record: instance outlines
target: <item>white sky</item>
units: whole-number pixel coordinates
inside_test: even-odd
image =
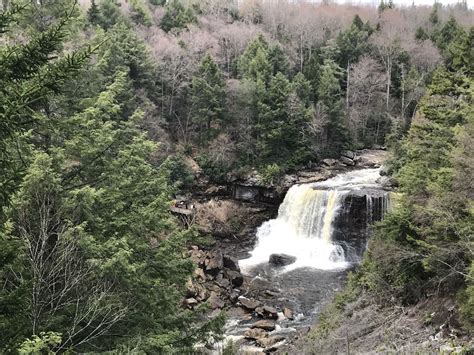
[[[428,5],[430,6],[434,4],[435,0],[395,0],[393,1],[396,5],[411,6],[414,1],[415,5]],[[357,3],[366,4],[371,4],[378,5],[380,1],[378,0],[337,0],[337,2],[342,3],[348,3],[359,4]],[[459,2],[459,0],[439,0],[436,2],[446,5],[451,5],[455,4]],[[468,8],[474,8],[474,0],[467,0]]]

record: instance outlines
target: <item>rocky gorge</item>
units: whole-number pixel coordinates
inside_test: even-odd
[[[197,266],[193,279],[188,281],[186,298],[183,302],[185,307],[193,308],[204,302],[208,303],[211,309],[210,317],[216,316],[221,310],[225,310],[228,316],[225,342],[232,341],[242,352],[267,353],[283,349],[311,327],[319,312],[343,286],[347,272],[350,268],[355,267],[363,252],[370,223],[381,219],[387,207],[386,192],[396,184],[379,169],[386,157],[386,152],[382,150],[367,150],[357,152],[345,152],[339,160],[326,159],[316,166],[311,166],[294,174],[285,175],[275,184],[263,184],[256,173],[241,179],[231,178],[227,185],[213,185],[203,184],[203,189],[189,198],[187,204],[193,207],[192,216],[186,216],[187,223],[196,227],[204,234],[212,235],[215,242],[212,246],[194,245],[189,248],[189,255]],[[339,197],[340,209],[329,223],[331,227],[331,237],[337,247],[329,259],[342,253],[346,258],[344,266],[329,270],[298,265],[295,255],[277,252],[265,256],[265,260],[250,268],[239,264],[239,260],[244,261],[251,255],[259,237],[258,227],[277,216],[278,210],[292,186],[306,186],[317,183],[323,184],[330,179],[352,171],[373,170],[377,186],[369,186],[365,189],[343,194]],[[215,348],[208,351],[219,353],[222,349],[223,344],[216,344]],[[323,191],[331,187],[322,186]],[[330,203],[331,195],[325,199]]]

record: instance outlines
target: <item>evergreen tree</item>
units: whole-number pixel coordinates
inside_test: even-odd
[[[310,82],[312,89],[312,93],[311,97],[312,97],[314,101],[317,101],[317,94],[319,85],[320,75],[321,57],[320,52],[315,50],[312,53],[308,61],[304,64],[303,71],[305,78]]]
[[[192,119],[196,129],[201,144],[206,143],[220,130],[224,119],[225,93],[225,83],[220,69],[213,59],[211,55],[207,54],[202,61],[192,80],[191,90],[192,112]]]
[[[170,0],[166,5],[166,10],[165,14],[162,19],[160,26],[166,32],[170,32],[173,28],[179,30],[185,28],[188,24],[195,23],[197,20],[196,16],[193,11],[190,7],[185,7],[180,0]]]
[[[94,25],[98,25],[100,22],[101,18],[101,14],[98,6],[95,1],[96,0],[92,0],[91,3],[91,4],[87,12],[87,18],[90,23]]]
[[[300,71],[293,79],[291,85],[293,90],[305,106],[309,106],[312,100],[313,95],[312,94],[312,88],[311,84]]]
[[[112,27],[120,21],[123,17],[120,8],[121,4],[116,0],[100,0],[98,5],[101,13],[99,25],[104,29],[107,30]]]
[[[259,119],[258,117],[259,147],[259,154],[261,161],[267,164],[275,163],[286,168],[290,168],[295,166],[308,157],[307,143],[304,139],[302,133],[309,119],[310,111],[294,90],[298,90],[303,97],[308,95],[309,87],[309,83],[303,79],[301,74],[294,83],[290,83],[286,77],[280,71],[271,79],[268,89],[258,102]]]
[[[341,67],[346,67],[350,63],[356,63],[362,55],[368,52],[368,41],[369,33],[364,29],[364,25],[358,16],[356,16],[351,25],[346,31],[340,33],[337,37],[336,41],[339,52],[337,56],[337,61]]]
[[[146,4],[145,4],[140,0],[130,0],[130,4],[132,11],[131,16],[132,20],[138,24],[140,24],[149,27],[151,26],[152,22],[151,14]]]
[[[415,39],[420,41],[424,41],[428,39],[429,39],[429,35],[426,32],[422,27],[418,27],[416,30],[415,35]]]
[[[289,61],[287,56],[279,45],[275,45],[270,47],[268,51],[268,58],[272,67],[272,75],[276,75],[279,71],[287,77],[289,70]]]
[[[345,125],[345,118],[341,87],[339,83],[339,79],[342,74],[342,69],[332,59],[326,59],[321,68],[321,73],[317,95],[320,103],[324,106],[327,112],[327,121],[324,125],[326,140],[323,144],[326,148],[328,154],[335,156],[348,145],[348,137]]]
[[[462,34],[463,30],[458,24],[455,18],[452,15],[447,22],[443,26],[437,30],[433,32],[432,39],[440,49],[445,50],[451,42],[455,40],[459,36]]]
[[[245,51],[240,58],[238,64],[240,76],[245,79],[256,81],[260,80],[265,84],[269,83],[272,73],[272,64],[270,60],[268,52],[270,47],[264,37],[260,35],[248,45]]]

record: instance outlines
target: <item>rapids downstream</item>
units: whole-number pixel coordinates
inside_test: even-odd
[[[296,185],[290,188],[280,206],[277,218],[263,223],[257,230],[255,247],[250,253],[250,257],[238,261],[242,271],[249,279],[248,294],[280,310],[284,307],[291,309],[294,314],[293,319],[286,319],[280,311],[276,328],[269,334],[274,335],[293,333],[298,328],[311,326],[321,310],[343,286],[347,272],[359,262],[366,247],[368,233],[372,223],[382,219],[386,211],[390,209],[390,194],[380,183],[380,168],[351,171],[322,182],[308,184]],[[243,335],[255,320],[231,315],[226,332],[228,339],[243,341]],[[269,257],[274,254],[283,254],[296,259],[292,264],[278,267],[269,263]],[[256,351],[252,341],[246,341],[239,346],[242,351]]]

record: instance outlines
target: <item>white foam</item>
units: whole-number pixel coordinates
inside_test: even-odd
[[[278,218],[265,222],[257,231],[257,243],[249,259],[240,260],[239,264],[243,272],[247,272],[258,264],[267,263],[271,254],[286,254],[296,257],[296,262],[285,267],[282,271],[287,271],[302,267],[310,267],[325,270],[345,269],[352,264],[346,261],[343,247],[332,242],[333,224],[342,203],[344,196],[351,191],[369,188],[380,188],[376,181],[380,176],[380,169],[366,169],[339,175],[326,181],[312,184],[296,185],[290,188],[280,208]]]

